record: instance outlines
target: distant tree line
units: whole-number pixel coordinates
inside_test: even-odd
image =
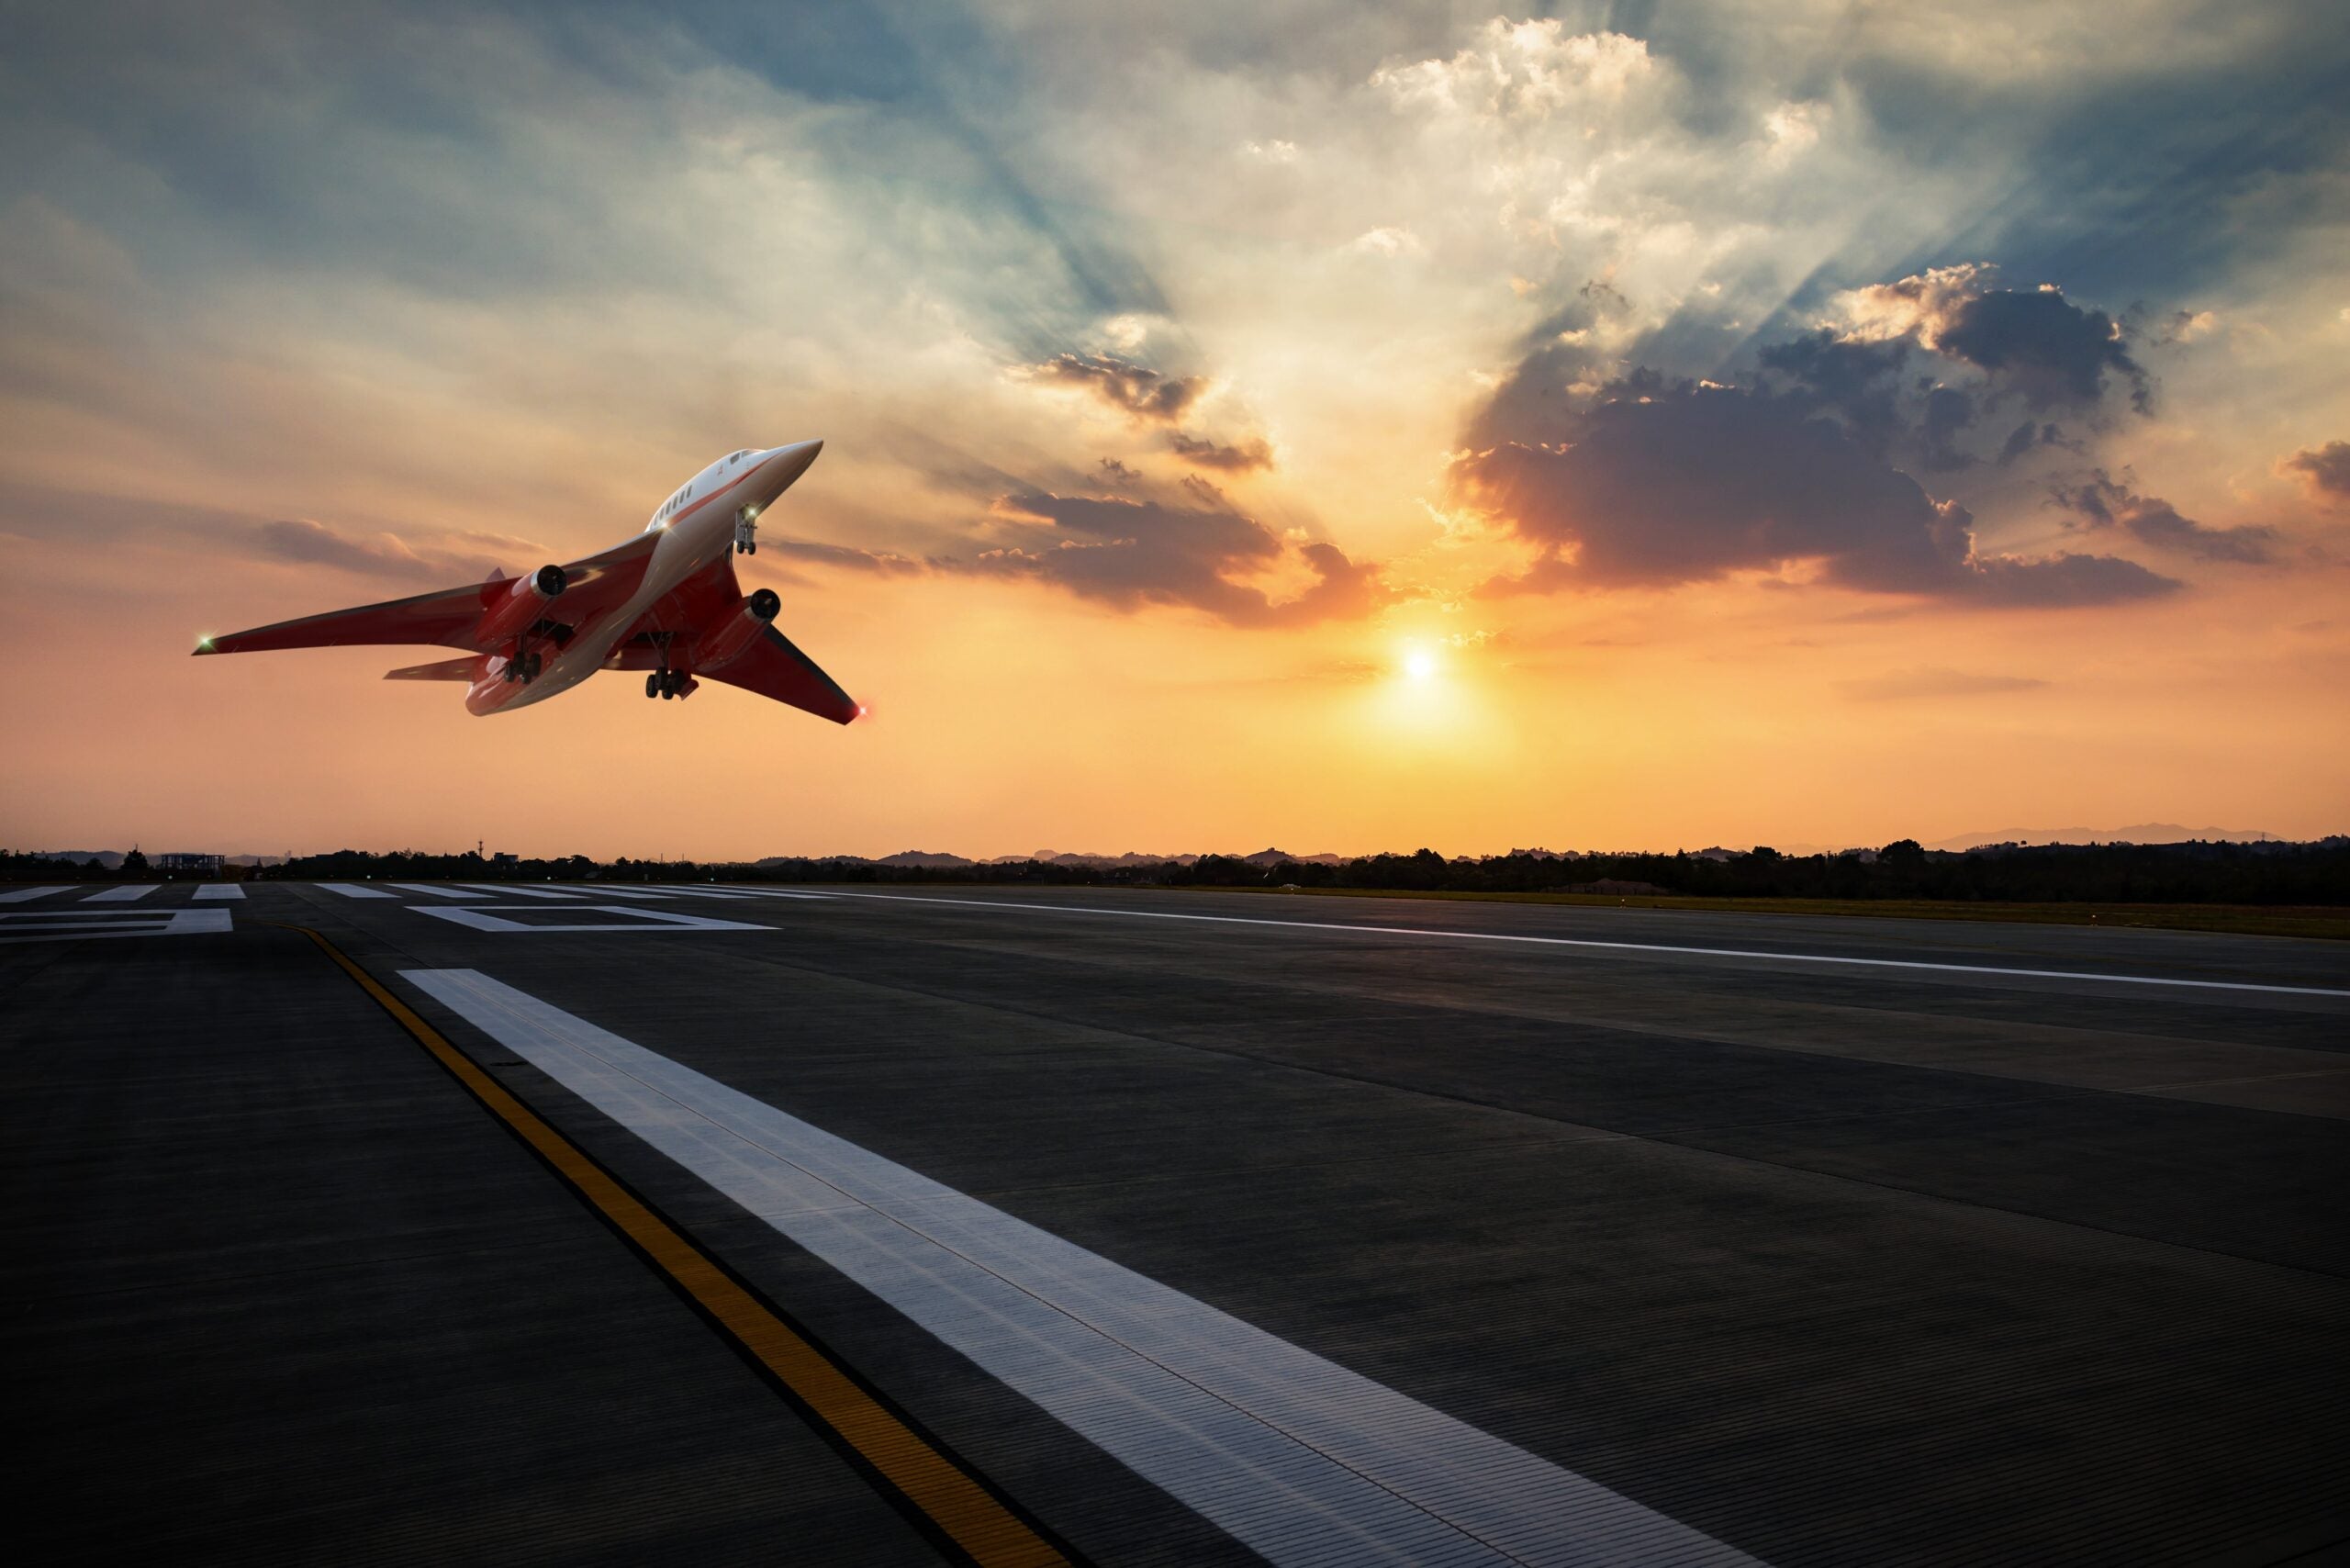
[[[346,849],[249,871],[255,879],[746,881],[935,885],[1022,885],[1339,889],[1458,892],[1666,894],[1698,897],[2045,902],[2214,903],[2323,906],[2350,904],[2350,837],[2307,843],[1993,846],[1961,853],[1929,851],[1906,839],[1874,852],[1786,857],[1766,847],[1738,854],[1514,854],[1449,859],[1431,850],[1360,857],[1335,864],[1205,855],[1195,861],[1103,866],[1071,860],[1031,860],[940,867],[892,865],[854,858],[779,858],[755,863],[619,860],[605,864],[579,855],[544,860]],[[118,879],[150,876],[144,861],[115,870],[0,851],[0,880]]]

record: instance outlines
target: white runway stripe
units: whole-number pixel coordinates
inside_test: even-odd
[[[489,893],[550,900],[565,900],[576,898],[583,895],[512,883],[499,884],[463,884]]]
[[[423,884],[390,883],[387,886],[412,892],[458,901],[477,901],[485,899],[487,895],[442,886]]]
[[[55,893],[70,890],[65,885],[20,889],[0,893],[0,903],[15,903],[29,902]]]
[[[84,940],[99,938],[229,933],[234,928],[230,913],[222,909],[157,909],[136,911],[60,911],[0,916],[0,944]]]
[[[795,890],[758,888],[739,888],[733,890],[739,896],[773,899],[819,901],[829,899],[833,895]]]
[[[389,899],[395,895],[379,889],[361,885],[337,882],[323,882],[317,884],[320,889],[351,899]]]
[[[2350,999],[2350,990],[2084,971],[2069,971],[1844,956],[1721,948],[1417,927],[1370,925],[1197,913],[845,891],[834,896],[896,902],[945,904],[1004,911],[1024,911],[1276,927],[1385,935],[1514,943],[1576,948],[1763,960],[1794,964],[1833,965],[2020,978],[2105,981],[2125,984]]]
[[[1281,1568],[1343,1563],[1732,1564],[1754,1560],[1640,1504],[474,970],[404,970],[402,976],[1148,1480]]]
[[[246,895],[241,886],[235,883],[210,883],[198,886],[194,891],[193,898],[198,901],[243,901]]]
[[[823,899],[830,895],[787,890],[755,888],[737,886],[717,887],[687,887],[673,885],[655,885],[660,890],[671,896],[689,896],[735,900],[762,898],[800,900],[805,899]]]
[[[129,902],[142,899],[156,890],[161,884],[145,884],[116,887],[89,895],[79,902]]]
[[[655,901],[670,895],[639,887],[623,889],[599,884],[592,889],[592,896],[598,899],[619,898],[626,900]]]

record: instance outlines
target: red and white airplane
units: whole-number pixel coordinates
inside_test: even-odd
[[[756,519],[814,462],[823,443],[812,441],[769,449],[736,451],[708,465],[655,510],[643,531],[626,543],[567,566],[549,565],[511,579],[496,573],[480,585],[318,615],[201,641],[196,655],[364,644],[424,644],[465,649],[469,656],[390,671],[385,678],[468,682],[466,708],[477,716],[523,707],[573,687],[600,669],[644,671],[647,698],[685,698],[703,677],[749,690],[845,725],[864,710],[772,625],[781,602],[772,588],[744,594],[731,555],[755,552]]]

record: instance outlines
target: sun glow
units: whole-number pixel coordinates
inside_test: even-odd
[[[1416,683],[1425,683],[1434,679],[1440,670],[1440,662],[1435,651],[1423,646],[1413,646],[1405,648],[1402,659],[1402,669],[1406,678]]]

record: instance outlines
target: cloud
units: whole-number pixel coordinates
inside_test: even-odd
[[[774,537],[759,541],[762,547],[789,557],[816,564],[883,576],[909,576],[923,574],[931,569],[927,564],[912,557],[814,541]]]
[[[1326,542],[1290,546],[1263,525],[1230,508],[1220,491],[1200,480],[1185,481],[1187,505],[1120,498],[1029,493],[1002,497],[997,514],[1022,527],[1013,543],[983,553],[967,566],[944,563],[976,576],[1033,579],[1066,589],[1080,598],[1127,611],[1156,604],[1197,609],[1235,626],[1263,628],[1362,618],[1389,599],[1373,563],[1356,563]],[[1302,592],[1278,601],[1247,578],[1279,573],[1287,566],[1311,579]]]
[[[2000,389],[2018,391],[2033,410],[2094,405],[2102,398],[2109,372],[2131,386],[2132,404],[2143,412],[2151,405],[2151,384],[2147,374],[2127,351],[2121,326],[2105,312],[2074,306],[2053,284],[2028,291],[1991,287],[1997,269],[1986,263],[1969,263],[1931,269],[1891,283],[1866,286],[1840,296],[1837,302],[1849,324],[1845,336],[1857,342],[1916,342],[1921,348],[1982,369]]]
[[[254,553],[264,558],[300,565],[324,566],[361,575],[408,580],[432,580],[454,587],[508,568],[497,557],[537,554],[541,547],[525,541],[492,534],[468,533],[451,536],[447,543],[416,545],[388,532],[367,538],[354,537],[311,519],[285,519],[253,523],[248,535]]]
[[[1249,437],[1227,445],[1177,431],[1169,432],[1169,447],[1180,459],[1195,466],[1237,473],[1270,469],[1275,463],[1270,443],[1261,437]]]
[[[2067,523],[2092,530],[2118,528],[2150,545],[2205,560],[2250,564],[2271,564],[2277,531],[2261,525],[2213,529],[2183,516],[2168,502],[2157,498],[2136,495],[2099,470],[2079,485],[2054,487],[2050,493],[2057,504],[2075,515]]]
[[[1171,424],[1180,420],[1209,388],[1210,382],[1199,376],[1172,376],[1112,354],[1061,353],[1039,364],[1024,366],[1018,373],[1024,379],[1085,390],[1140,422]]]
[[[1811,413],[1804,401],[1760,390],[1666,380],[1643,371],[1564,419],[1570,437],[1551,444],[1511,441],[1455,457],[1451,476],[1462,496],[1543,553],[1530,574],[1488,586],[1491,595],[1568,588],[1662,587],[1717,578],[1728,573],[1810,567],[1825,582],[1866,591],[1912,594],[2004,607],[2117,603],[2171,591],[2180,585],[2124,559],[2065,554],[2044,560],[1975,554],[1972,514],[1954,502],[1936,502],[1908,476],[1888,465],[1839,422]]]
[[[2050,682],[2035,678],[1973,673],[1934,666],[1919,666],[1873,677],[1838,682],[1838,689],[1850,698],[1861,700],[1900,700],[2008,693],[2046,688]]]
[[[2325,503],[2336,505],[2350,503],[2350,442],[2333,441],[2315,449],[2300,451],[2283,462],[2284,469],[2299,473],[2314,498]]]

